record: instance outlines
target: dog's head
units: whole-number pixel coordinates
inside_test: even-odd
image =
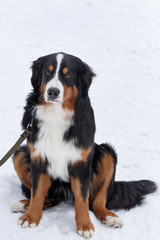
[[[31,82],[33,87],[35,91],[38,91],[41,96],[40,100],[44,103],[59,103],[63,104],[68,101],[70,101],[78,97],[84,97],[88,96],[88,90],[91,84],[92,79],[95,75],[89,66],[78,58],[64,53],[56,53],[54,54],[48,55],[40,58],[33,62],[32,69],[32,73]]]

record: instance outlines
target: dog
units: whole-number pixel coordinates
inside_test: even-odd
[[[112,209],[128,209],[141,204],[145,195],[156,191],[156,184],[150,180],[130,181],[132,182],[115,181],[115,176],[117,160],[117,155],[114,149],[110,144],[104,143],[99,145],[94,142],[94,137],[96,128],[93,109],[92,109],[88,93],[89,88],[95,75],[93,71],[85,62],[74,56],[60,52],[44,56],[33,62],[31,67],[32,71],[31,83],[33,88],[32,92],[28,95],[22,121],[22,128],[25,129],[30,125],[30,134],[27,140],[27,144],[19,148],[15,153],[13,157],[14,167],[22,184],[22,190],[28,199],[22,200],[12,205],[10,209],[14,212],[22,212],[25,214],[19,218],[19,224],[24,228],[37,226],[41,220],[42,210],[50,207],[69,199],[74,201],[77,233],[85,238],[93,237],[94,227],[89,216],[89,208],[93,211],[99,220],[108,226],[116,228],[122,226],[122,221],[116,214],[110,211]]]

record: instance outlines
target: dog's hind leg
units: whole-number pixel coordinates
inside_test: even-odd
[[[20,213],[25,213],[28,209],[30,203],[30,199],[24,199],[26,200],[21,200],[12,204],[10,207],[11,211],[15,213],[22,212]]]
[[[23,146],[19,148],[14,155],[13,158],[14,167],[20,180],[25,187],[30,190],[31,190],[32,184],[32,180],[30,168],[30,162],[31,162],[30,158],[30,154],[27,146]]]
[[[95,171],[93,171],[91,184],[91,188],[90,201],[91,207],[98,219],[99,219],[108,226],[111,226],[116,228],[122,226],[122,222],[120,218],[115,214],[111,212],[106,208],[107,196],[108,190],[112,179],[114,175],[115,162],[113,156],[110,152],[104,151],[103,152],[103,147],[100,152],[99,159],[96,160],[96,166]]]
[[[21,200],[13,204],[12,204],[10,208],[12,212],[20,212],[24,213],[27,211],[30,204],[31,191],[32,183],[32,179],[30,169],[30,162],[31,162],[30,158],[30,154],[28,149],[27,146],[23,146],[19,148],[14,155],[13,159],[14,167],[20,180],[22,183],[22,189],[24,193],[28,199]],[[47,198],[46,198],[43,206],[43,210],[46,209],[50,208],[52,206],[52,202],[51,199]]]
[[[28,149],[27,146],[21,146],[16,152],[13,157],[13,161],[15,170],[22,184],[22,189],[24,188],[30,193],[32,185],[32,179],[30,169],[30,154]],[[26,212],[28,208],[30,203],[30,199],[24,199],[26,200],[21,200],[11,205],[11,211],[16,212]]]
[[[21,200],[12,204],[10,207],[11,211],[15,213],[21,212],[22,213],[28,212],[27,211],[30,204],[30,199],[23,199],[25,200]],[[46,198],[43,206],[43,210],[46,210],[54,206],[53,205],[53,204],[51,200],[52,199]]]

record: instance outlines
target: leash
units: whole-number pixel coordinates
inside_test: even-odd
[[[1,166],[10,158],[13,153],[15,153],[15,152],[26,138],[30,135],[31,131],[30,130],[31,124],[28,124],[27,128],[26,128],[22,134],[21,134],[19,138],[16,142],[12,147],[5,155],[0,161],[0,166]]]

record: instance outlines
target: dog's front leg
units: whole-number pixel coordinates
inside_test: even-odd
[[[70,175],[71,181],[71,185],[72,191],[74,195],[75,201],[75,215],[77,230],[78,234],[86,238],[93,236],[94,228],[89,216],[89,186],[90,174],[88,171],[88,170],[85,165],[87,164],[83,162],[80,163],[78,163],[78,165],[73,168]]]
[[[32,176],[32,180],[31,199],[29,207],[27,211],[23,216],[19,218],[19,225],[20,225],[24,228],[29,227],[33,227],[37,226],[41,218],[44,201],[48,193],[48,191],[51,185],[51,180],[47,173],[42,173],[35,165],[31,167]]]

